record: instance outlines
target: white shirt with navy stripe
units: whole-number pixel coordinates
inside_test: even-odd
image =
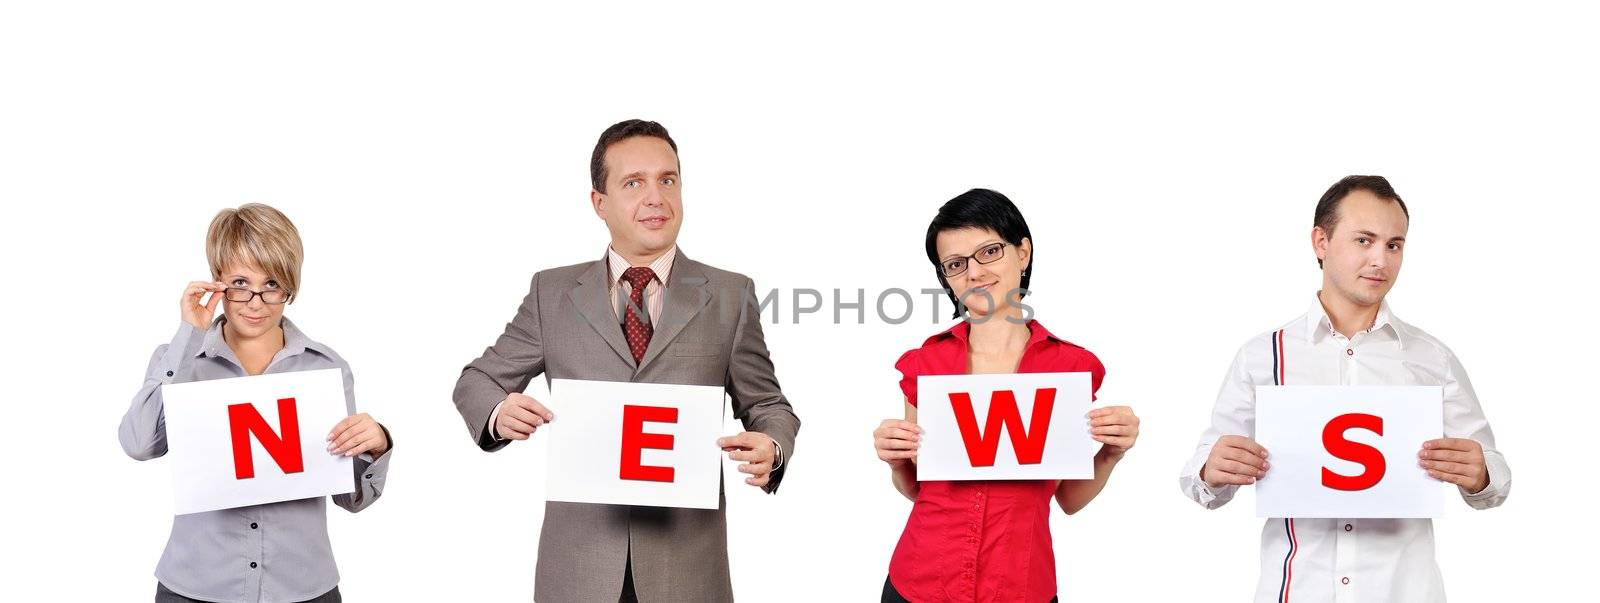
[[[1443,387],[1444,437],[1471,438],[1482,445],[1490,483],[1482,492],[1471,493],[1459,488],[1463,500],[1476,510],[1499,506],[1510,492],[1511,474],[1503,455],[1497,450],[1490,426],[1462,366],[1453,353],[1437,339],[1395,317],[1385,302],[1371,328],[1348,339],[1335,331],[1320,301],[1314,301],[1310,311],[1279,329],[1253,338],[1240,348],[1219,393],[1210,424],[1179,480],[1183,493],[1210,510],[1230,502],[1239,486],[1209,487],[1198,475],[1217,439],[1225,434],[1254,438],[1256,385],[1426,385]],[[1432,521],[1428,519],[1273,519],[1266,520],[1261,534],[1260,575],[1254,601],[1429,602],[1445,600],[1443,580],[1435,559]]]

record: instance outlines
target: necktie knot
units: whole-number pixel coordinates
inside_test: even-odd
[[[642,292],[648,283],[656,277],[652,269],[648,267],[630,267],[624,271],[621,280],[630,284],[634,292]]]

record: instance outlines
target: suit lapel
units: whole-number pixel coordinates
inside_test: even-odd
[[[708,279],[698,263],[688,259],[683,255],[680,247],[674,262],[664,294],[662,315],[655,325],[649,345],[638,367],[642,372],[681,332],[690,321],[710,302],[711,296],[707,290]]]
[[[578,278],[579,286],[568,292],[569,298],[580,313],[630,368],[637,369],[637,365],[628,347],[608,296],[609,292],[607,261],[603,258],[596,262]]]

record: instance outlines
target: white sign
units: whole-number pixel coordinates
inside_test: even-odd
[[[176,515],[353,492],[355,488],[351,458],[327,452],[325,436],[348,415],[341,369],[325,369],[163,385],[161,391],[175,495]]]
[[[549,408],[558,418],[540,430],[548,432],[550,456],[547,471],[547,499],[552,501],[711,509],[719,508],[722,451],[716,444],[723,423],[724,393],[722,387],[551,379]]]
[[[1423,442],[1443,437],[1442,388],[1437,386],[1256,386],[1256,441],[1268,451],[1269,471],[1256,484],[1256,515],[1261,517],[1310,518],[1432,518],[1442,513],[1444,489],[1417,464]]]
[[[1100,445],[1090,438],[1087,415],[1092,403],[1092,381],[1090,373],[1027,373],[1019,374],[946,375],[918,377],[918,424],[923,430],[917,463],[917,478],[923,481],[950,480],[1040,480],[1093,478],[1093,457]]]

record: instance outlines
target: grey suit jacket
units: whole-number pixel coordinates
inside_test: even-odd
[[[642,361],[635,363],[607,296],[609,285],[605,259],[535,273],[528,294],[496,343],[463,369],[453,399],[471,435],[482,449],[493,452],[508,443],[495,440],[488,424],[493,408],[511,392],[522,392],[533,377],[635,382],[725,386],[734,414],[748,430],[766,434],[780,444],[785,458],[765,489],[774,492],[793,459],[799,421],[780,389],[765,343],[752,281],[742,275],[713,268],[686,258],[680,249],[664,291],[663,308]],[[642,601],[732,601],[724,502],[715,510],[547,502],[538,555],[535,599],[541,601],[616,601],[621,592],[626,564],[631,556],[635,590]]]

